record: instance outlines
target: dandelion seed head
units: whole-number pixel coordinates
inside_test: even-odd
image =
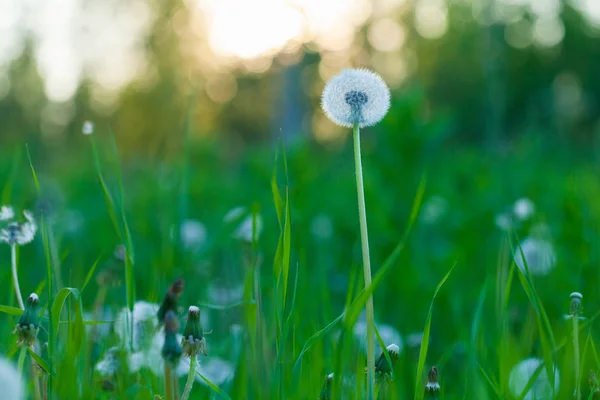
[[[356,123],[361,127],[371,126],[381,121],[386,114],[390,106],[390,91],[386,84],[378,74],[366,69],[346,69],[332,78],[326,85],[323,92],[321,105],[327,117],[337,124],[344,127],[353,127]]]
[[[230,210],[224,217],[224,222],[229,223],[239,222],[239,224],[235,229],[232,236],[236,239],[248,242],[252,242],[253,240],[254,230],[257,241],[262,233],[263,225],[262,215],[258,214],[254,217],[253,213],[248,211],[245,207],[237,207]],[[244,214],[246,218],[243,218]]]
[[[235,367],[228,361],[218,357],[207,357],[202,359],[203,360],[198,367],[199,372],[207,378],[211,382],[218,386],[224,385],[234,379],[235,373]],[[206,386],[206,382],[197,375],[196,380]]]
[[[9,206],[4,205],[0,207],[0,221],[5,221],[9,220],[13,218],[15,214],[13,208]]]
[[[155,304],[142,301],[139,301],[134,304],[133,315],[126,307],[117,315],[114,327],[116,333],[122,343],[127,343],[130,337],[129,322],[133,318],[133,349],[137,351],[148,347],[151,341],[152,336],[156,330],[158,323],[156,316],[159,306]]]
[[[513,212],[517,219],[522,221],[527,219],[531,217],[535,212],[535,207],[534,202],[527,198],[521,198],[516,201],[513,208]]]
[[[189,219],[182,222],[180,228],[180,238],[183,245],[186,249],[193,249],[201,247],[206,241],[207,237],[207,229],[202,222],[195,220]]]
[[[25,399],[25,387],[21,376],[13,364],[0,356],[0,387],[2,391],[2,398],[8,399],[19,400]]]
[[[519,247],[515,249],[514,260],[519,269],[524,273],[526,270],[525,266],[526,264],[531,274],[539,276],[547,275],[554,267],[556,263],[556,254],[552,245],[549,241],[538,237],[528,237],[522,241]]]
[[[552,399],[559,389],[560,378],[558,369],[554,366],[554,384],[551,384],[546,368],[543,366],[543,360],[536,358],[527,358],[515,365],[512,369],[509,375],[509,386],[510,390],[514,396],[519,397],[538,368],[542,365],[542,369],[537,376],[532,386],[522,400]]]
[[[94,130],[94,123],[90,121],[85,121],[82,126],[82,133],[85,135],[89,135],[93,134]]]

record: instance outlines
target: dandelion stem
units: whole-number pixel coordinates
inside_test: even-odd
[[[171,367],[167,361],[165,360],[164,366],[165,384],[165,400],[175,400],[173,396],[174,395],[172,374]]]
[[[24,305],[21,293],[18,279],[17,268],[16,244],[11,244],[11,253],[12,275],[14,287],[15,292],[19,306],[24,311]]]
[[[197,356],[193,355],[190,358],[190,368],[186,384],[183,395],[180,400],[186,400],[188,399],[192,389],[195,378],[196,366],[196,357]]]
[[[581,382],[580,369],[580,356],[578,327],[579,323],[579,313],[575,312],[572,316],[573,324],[573,336],[574,356],[575,378],[576,386],[575,390],[576,394],[576,399],[581,400],[581,393],[580,386]]]
[[[27,351],[27,347],[24,343],[22,346],[21,344],[20,352],[17,364],[17,368],[19,375],[19,376],[23,376],[24,366]]]
[[[356,123],[353,130],[354,144],[354,151],[356,175],[359,215],[361,236],[365,289],[366,291],[371,285],[371,273],[368,236],[363,178],[360,143],[360,128]],[[373,298],[371,293],[368,298],[366,305],[367,339],[367,400],[374,400],[374,374],[375,358],[374,313]]]

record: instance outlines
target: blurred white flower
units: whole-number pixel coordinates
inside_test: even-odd
[[[15,214],[13,208],[10,206],[6,206],[4,205],[0,207],[0,221],[4,221],[9,220],[13,218]]]
[[[432,196],[423,204],[421,212],[420,217],[425,223],[432,224],[436,222],[447,212],[448,208],[448,203],[446,199],[440,196]]]
[[[229,362],[217,357],[212,357],[204,357],[199,360],[198,372],[215,385],[220,386],[234,379],[235,373],[235,367]],[[196,380],[206,386],[206,383],[200,376],[196,375]]]
[[[93,134],[94,130],[94,123],[90,121],[85,121],[82,126],[82,133],[85,135],[89,135]]]
[[[379,333],[383,341],[386,346],[392,343],[396,344],[398,347],[398,353],[401,353],[404,347],[403,340],[399,332],[392,326],[384,324],[376,324]],[[354,326],[353,333],[360,346],[366,354],[367,348],[367,343],[366,339],[367,331],[367,324],[363,314],[358,320]],[[383,351],[376,337],[375,344],[375,352],[379,353]]]
[[[535,205],[530,199],[526,198],[521,198],[516,201],[513,208],[513,212],[517,219],[522,221],[527,219],[531,217],[535,212]]]
[[[22,212],[27,222],[22,223],[16,222],[11,222],[6,229],[2,229],[0,232],[0,242],[4,242],[10,245],[24,245],[32,242],[37,231],[37,226],[33,217],[33,214],[29,211],[26,210]]]
[[[515,397],[519,397],[526,387],[529,381],[533,376],[538,367],[543,366],[532,386],[523,399],[524,400],[532,400],[553,399],[559,388],[559,371],[554,366],[554,384],[551,383],[542,359],[534,358],[528,358],[523,360],[513,367],[509,376],[509,384],[510,390]]]
[[[319,240],[327,240],[331,238],[333,234],[333,224],[331,219],[328,215],[320,213],[311,220],[310,227],[311,232],[314,237]]]
[[[344,127],[353,127],[356,123],[361,127],[371,126],[381,121],[388,111],[390,104],[390,91],[383,79],[377,74],[366,69],[345,69],[340,73],[333,77],[326,85],[323,92],[321,105],[327,117],[337,124]]]
[[[207,234],[207,230],[203,223],[197,220],[189,219],[182,222],[180,228],[180,235],[181,241],[183,245],[186,249],[195,249],[200,247],[206,242]]]
[[[163,327],[152,336],[149,347],[141,351],[139,351],[130,355],[128,361],[129,370],[134,373],[139,371],[143,367],[148,368],[155,376],[161,376],[164,372],[164,360],[161,354],[165,339],[165,335]],[[188,374],[190,365],[188,357],[181,357],[177,366],[174,371],[175,374],[180,377]],[[183,338],[182,334],[177,334],[177,341],[180,342]]]
[[[22,378],[13,364],[6,359],[0,357],[0,387],[3,399],[18,400],[25,399],[25,387]]]
[[[259,238],[263,228],[263,224],[262,217],[258,213],[255,218],[252,213],[252,212],[243,207],[236,207],[227,213],[224,218],[224,222],[229,223],[237,222],[241,220],[234,231],[232,236],[237,239],[252,243],[253,237],[253,230],[256,229],[256,241]],[[255,219],[255,227],[254,225],[254,221]]]
[[[513,219],[511,213],[504,212],[504,213],[497,214],[495,218],[495,223],[498,228],[504,231],[510,231],[513,227]]]
[[[108,377],[112,376],[118,373],[119,367],[119,361],[118,357],[119,349],[118,347],[112,347],[106,351],[102,359],[96,364],[95,369],[101,376]]]
[[[147,348],[151,343],[158,326],[157,314],[159,305],[142,301],[134,303],[133,316],[126,307],[117,315],[114,326],[115,331],[122,343],[128,343],[130,335],[130,325],[128,322],[133,318],[133,350],[138,351]]]
[[[548,274],[552,270],[556,263],[557,258],[552,244],[548,241],[542,238],[529,236],[521,242],[520,247],[515,248],[514,260],[519,269],[525,274],[525,262],[531,275],[538,275],[540,276]]]

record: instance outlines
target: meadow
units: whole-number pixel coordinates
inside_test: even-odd
[[[0,149],[1,203],[14,209],[16,222],[26,223],[22,210],[30,210],[38,229],[31,243],[15,246],[21,292],[25,301],[32,291],[38,294],[39,330],[33,352],[17,345],[19,335],[13,333],[21,315],[12,285],[10,244],[1,247],[0,354],[19,367],[25,398],[80,399],[166,399],[162,364],[164,332],[155,316],[176,279],[183,279],[183,291],[174,297],[175,332],[183,333],[190,305],[200,309],[207,356],[201,355],[190,398],[273,399],[364,398],[366,357],[363,276],[351,137],[340,147],[328,148],[309,141],[252,146],[240,151],[222,138],[195,141],[184,127],[177,134],[182,141],[176,158],[142,158],[119,153],[120,132],[97,120],[92,134],[74,136],[71,150],[54,153],[35,143]],[[428,115],[421,93],[414,88],[392,98],[391,110],[381,124],[363,130],[363,159],[378,347],[397,344],[398,356],[381,381],[379,399],[498,399],[595,398],[600,388],[594,376],[600,367],[596,346],[595,318],[599,307],[598,234],[600,185],[595,146],[566,145],[541,129],[532,129],[516,139],[491,148],[452,139],[453,121],[442,114]],[[174,383],[182,393],[190,367],[185,356],[173,366]],[[428,370],[437,366],[440,391],[427,392]],[[583,294],[580,304],[571,292]]]

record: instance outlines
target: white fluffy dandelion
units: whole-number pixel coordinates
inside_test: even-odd
[[[16,368],[7,360],[1,357],[0,358],[0,387],[2,391],[2,399],[21,400],[25,398],[25,387],[22,378]]]
[[[93,122],[89,121],[85,121],[82,126],[82,133],[85,135],[89,135],[93,134],[94,130],[94,126]]]
[[[253,216],[252,212],[243,207],[237,207],[230,210],[224,217],[224,222],[229,223],[239,223],[233,232],[232,236],[237,239],[248,242],[252,242],[254,234],[256,235],[256,240],[258,240],[262,232],[263,226],[263,221],[260,214],[256,214],[256,217]]]
[[[22,223],[16,222],[11,222],[6,229],[2,229],[0,232],[0,242],[4,242],[10,245],[24,245],[32,242],[37,231],[37,226],[35,221],[31,212],[26,210],[23,213],[27,222]]]
[[[206,241],[207,237],[207,230],[203,223],[197,220],[187,219],[182,222],[180,226],[180,235],[181,241],[184,247],[189,250],[198,248],[202,246]]]
[[[519,247],[515,250],[514,259],[516,264],[521,271],[525,273],[525,266],[526,264],[531,274],[540,276],[547,275],[554,267],[556,263],[556,254],[552,245],[550,242],[542,238],[536,237],[528,237],[522,241]]]
[[[386,84],[378,74],[365,69],[346,69],[332,78],[325,86],[322,96],[322,107],[328,118],[338,125],[352,128],[356,123],[360,127],[372,126],[381,121],[386,114],[390,106],[390,91]]]
[[[0,221],[6,221],[11,219],[14,218],[15,213],[12,207],[4,205],[0,207]]]
[[[130,322],[133,317],[133,350],[137,351],[148,348],[151,343],[153,336],[158,326],[157,314],[159,305],[142,301],[134,303],[133,316],[126,307],[118,314],[114,326],[114,330],[122,343],[127,343],[130,336]]]
[[[526,198],[521,198],[516,201],[513,207],[513,212],[517,219],[523,221],[529,219],[535,212],[535,204],[530,199]]]
[[[404,346],[404,342],[401,335],[395,327],[385,324],[376,324],[379,333],[384,343],[394,343],[398,348],[397,352],[401,353]],[[365,351],[367,350],[367,345],[366,341],[367,337],[367,324],[365,319],[361,318],[354,324],[353,333],[361,348]],[[375,352],[378,353],[382,351],[378,341],[375,342]]]
[[[528,358],[523,360],[513,367],[509,376],[509,384],[510,390],[514,396],[519,397],[525,389],[529,381],[533,376],[537,369],[541,367],[539,373],[532,386],[523,398],[523,400],[533,400],[552,399],[559,389],[559,371],[554,366],[554,384],[551,384],[546,368],[543,364],[543,360],[536,358]]]

